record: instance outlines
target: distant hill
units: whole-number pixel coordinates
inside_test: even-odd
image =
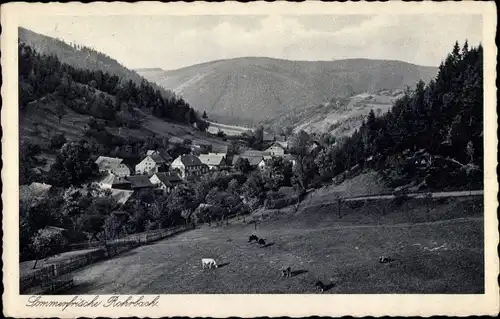
[[[136,69],[132,69],[136,72],[159,72],[164,71],[163,69],[159,68],[138,68]]]
[[[403,90],[381,90],[373,92],[366,92],[358,94],[348,98],[333,98],[329,101],[316,106],[303,109],[297,109],[281,116],[275,119],[265,121],[262,123],[277,132],[283,131],[283,128],[291,127],[295,131],[303,130],[309,133],[328,133],[337,137],[342,136],[348,136],[361,126],[362,122],[373,108],[376,115],[382,115],[388,111],[396,100],[403,96]]]
[[[294,61],[266,58],[247,57],[215,61],[169,71],[138,70],[139,74],[163,87],[168,88],[181,95],[197,110],[206,111],[209,116],[215,116],[220,121],[221,117],[242,119],[256,122],[271,121],[291,112],[301,111],[326,102],[333,98],[347,98],[360,93],[386,89],[393,90],[413,86],[420,79],[427,81],[436,76],[438,68],[421,66],[399,61],[352,59],[333,61]]]
[[[136,72],[127,68],[111,57],[105,54],[84,46],[75,44],[71,45],[61,40],[37,33],[19,26],[18,31],[19,41],[28,45],[41,54],[54,55],[63,63],[66,63],[77,68],[92,70],[98,70],[118,76],[123,80],[132,80],[135,84],[140,85],[144,78]],[[160,90],[163,96],[168,97],[172,97],[172,92],[153,83],[154,88]]]

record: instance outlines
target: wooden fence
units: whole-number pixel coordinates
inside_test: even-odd
[[[130,235],[125,238],[103,242],[85,243],[81,243],[74,247],[83,247],[80,249],[86,249],[95,248],[97,249],[72,258],[56,263],[45,266],[27,274],[20,275],[20,293],[24,292],[29,288],[33,287],[40,284],[44,285],[56,277],[65,274],[101,259],[110,258],[124,252],[132,249],[141,245],[150,243],[179,233],[188,229],[186,226],[176,227],[175,228],[155,230],[137,234]]]

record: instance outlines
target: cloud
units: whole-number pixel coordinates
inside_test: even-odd
[[[160,67],[172,69],[218,59],[246,56],[265,56],[277,58],[304,60],[327,60],[345,58],[360,58],[393,59],[427,65],[438,65],[456,40],[463,42],[467,37],[473,45],[482,40],[482,22],[480,16],[466,15],[364,15],[310,16],[256,15],[252,16],[160,16],[54,17],[25,22],[25,26],[35,31],[93,47],[104,52],[130,67]]]

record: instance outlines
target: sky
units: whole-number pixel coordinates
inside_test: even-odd
[[[467,38],[470,45],[476,45],[482,41],[482,17],[478,15],[399,15],[303,15],[299,16],[281,15],[251,15],[145,16],[45,16],[22,21],[20,25],[32,31],[90,47],[107,54],[129,68],[147,68],[158,67],[169,70],[215,60],[239,57],[255,56],[297,60],[335,60],[349,58],[365,58],[398,60],[421,65],[438,66],[457,40],[462,44]]]

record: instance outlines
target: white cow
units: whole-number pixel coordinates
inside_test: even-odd
[[[213,265],[216,268],[218,268],[218,266],[215,260],[211,258],[203,258],[202,261],[202,268],[205,269],[207,267],[211,269]]]

